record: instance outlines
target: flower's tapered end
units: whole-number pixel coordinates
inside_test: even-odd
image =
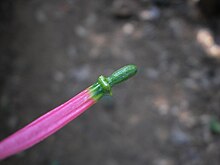
[[[125,66],[114,72],[111,76],[107,78],[108,82],[109,83],[111,87],[128,79],[133,76],[137,73],[137,67],[134,65],[128,65],[126,66]]]
[[[101,75],[98,79],[98,82],[102,88],[102,89],[104,92],[105,93],[110,93],[108,94],[112,95],[111,88],[115,85],[124,81],[135,75],[137,71],[137,67],[134,65],[128,65],[126,66],[125,66],[114,72],[111,76],[107,77],[107,78]]]

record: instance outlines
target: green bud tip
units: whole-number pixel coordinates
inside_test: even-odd
[[[133,76],[137,73],[137,67],[134,65],[129,65],[125,66],[114,72],[111,76],[107,77],[107,78],[101,75],[98,79],[98,82],[102,88],[105,93],[110,93],[110,95],[112,95],[111,88],[112,87],[117,84],[122,82]]]

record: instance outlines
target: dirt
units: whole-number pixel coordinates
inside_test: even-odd
[[[0,165],[21,165],[25,164],[38,165],[67,165],[71,164],[86,165],[134,165],[205,165],[209,164],[218,165],[220,161],[220,145],[219,136],[210,132],[209,124],[213,116],[219,118],[220,96],[219,90],[220,82],[220,62],[218,57],[211,56],[205,52],[199,44],[196,36],[199,28],[207,27],[201,19],[194,16],[189,6],[184,3],[162,3],[154,5],[145,1],[127,1],[125,6],[121,0],[112,1],[58,0],[53,1],[49,0],[18,0],[13,3],[13,12],[12,29],[7,29],[12,36],[7,38],[11,42],[4,46],[5,40],[1,39],[2,47],[6,47],[12,52],[7,62],[1,62],[5,69],[1,73],[1,81],[0,138],[3,139],[28,123],[67,100],[96,81],[99,75],[109,75],[115,70],[127,64],[134,64],[138,66],[138,73],[135,77],[123,84],[113,88],[113,97],[107,96],[83,114],[55,134],[39,144],[19,154],[2,161]]]

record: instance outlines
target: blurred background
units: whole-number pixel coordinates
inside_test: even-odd
[[[220,2],[216,0],[97,0],[90,1],[82,0],[0,0],[0,140],[1,140],[33,120],[67,100],[96,81],[98,76],[102,74],[107,76],[117,69],[127,64],[136,64],[139,69],[138,74],[132,79],[113,89],[113,97],[107,96],[82,115],[49,138],[30,149],[0,162],[1,165],[22,165],[26,164],[35,165],[115,165],[183,165],[220,165],[220,125],[219,121],[220,113],[220,38]]]

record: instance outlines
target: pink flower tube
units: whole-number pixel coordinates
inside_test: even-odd
[[[104,94],[109,93],[111,94],[111,88],[112,86],[125,80],[132,76],[136,73],[136,66],[132,65],[129,65],[124,67],[113,73],[110,77],[106,78],[104,76],[100,76],[97,82],[74,97],[65,103],[50,111],[37,119],[23,128],[13,134],[7,138],[0,142],[0,160],[1,160],[15,154],[27,149],[43,140],[57,131],[74,119],[99,100]]]
[[[65,103],[54,109],[42,116],[23,128],[10,136],[4,140],[0,143],[0,159],[3,159],[9,156],[26,149],[41,141],[49,136],[64,126],[82,113],[96,102],[96,100],[91,97],[88,88],[80,93],[76,96]]]

